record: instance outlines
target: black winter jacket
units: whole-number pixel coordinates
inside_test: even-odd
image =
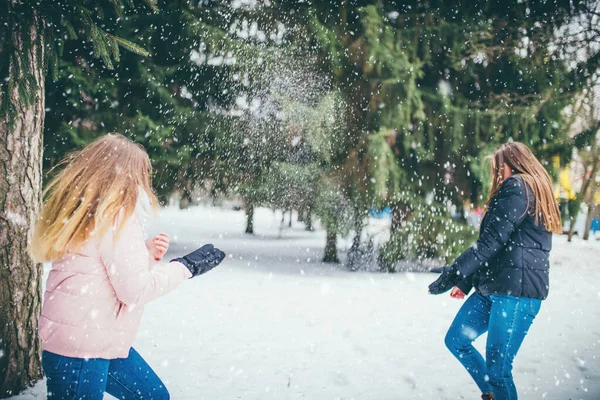
[[[535,198],[530,188],[518,174],[506,179],[492,200],[485,216],[480,225],[480,235],[476,243],[455,260],[455,266],[466,278],[457,285],[466,295],[474,286],[482,295],[497,294],[506,294],[518,297],[544,299],[548,296],[549,284],[549,255],[552,245],[552,233],[546,230],[540,217],[540,224],[535,224]]]

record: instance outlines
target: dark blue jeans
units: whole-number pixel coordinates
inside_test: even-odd
[[[496,295],[484,296],[475,291],[465,302],[456,316],[445,338],[446,345],[468,371],[484,395],[493,392],[496,400],[514,400],[518,399],[516,389],[512,376],[512,367],[513,361],[529,329],[541,306],[541,300],[507,295]],[[472,342],[487,331],[488,333],[486,348],[486,359],[473,347]]]
[[[48,399],[57,400],[102,400],[105,392],[119,399],[126,400],[140,399],[167,400],[171,397],[162,382],[155,373],[132,347],[128,357],[124,359],[91,359],[71,358],[44,351],[42,355],[42,365],[47,378]]]

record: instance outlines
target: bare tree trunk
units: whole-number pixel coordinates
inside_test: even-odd
[[[576,195],[578,203],[575,211],[575,215],[571,218],[571,222],[568,234],[568,242],[571,242],[574,232],[580,208],[580,204],[585,201],[587,191],[590,184],[595,183],[595,179],[600,163],[600,152],[598,148],[597,137],[593,143],[591,151],[592,151],[592,159],[589,166],[587,165],[584,164],[584,176],[581,191]],[[587,97],[589,102],[589,106],[587,119],[590,126],[594,126],[597,122],[594,106],[596,102],[595,91],[595,86],[593,83],[588,90]],[[586,48],[588,55],[590,58],[593,52],[587,40],[588,45]],[[591,167],[591,172],[588,178],[586,175],[588,168]]]
[[[597,188],[597,185],[595,181],[595,177],[592,177],[592,183],[590,189],[590,193],[588,203],[588,209],[585,226],[585,231],[583,237],[584,241],[589,239],[589,233],[590,233],[593,214],[595,210],[595,204],[594,199]]]
[[[45,50],[43,21],[35,14],[27,39],[22,34],[25,30],[15,29],[10,39],[18,52],[28,51],[27,57],[15,56],[13,63],[28,59],[29,64],[21,68],[33,74],[34,82],[28,90],[30,98],[27,102],[16,87],[23,76],[14,76],[15,88],[10,91],[10,99],[0,97],[0,102],[10,102],[16,106],[16,111],[12,117],[5,115],[0,119],[0,349],[0,398],[15,395],[42,377],[40,357],[41,351],[38,335],[38,320],[41,304],[41,284],[42,266],[33,262],[27,250],[35,221],[39,212],[42,177],[42,160],[43,148],[42,139],[44,115],[44,67],[43,57]],[[24,41],[30,41],[29,48],[23,47]],[[1,57],[8,57],[13,55],[4,53]],[[11,71],[16,69],[11,62]],[[0,43],[0,53],[4,44]]]
[[[569,226],[568,237],[568,242],[571,242],[575,232],[575,225],[577,221],[577,217],[579,212],[580,206],[577,206],[575,212],[576,210],[575,215],[571,216],[570,216],[571,221]]]
[[[592,169],[589,177],[584,175],[584,179],[581,190],[576,196],[583,202],[586,196],[586,192],[593,181],[595,182],[595,178],[599,168],[600,164],[600,151],[595,148],[594,150],[596,154],[595,155],[592,161]],[[579,207],[577,207],[576,214],[572,217],[570,226],[568,234],[568,240],[570,243],[574,234],[575,226],[579,212]],[[584,170],[587,172],[587,165]]]
[[[364,220],[362,210],[358,207],[354,207],[354,225],[355,235],[353,239],[353,242],[351,246],[351,251],[357,251],[360,247],[362,232],[364,228]]]
[[[327,230],[325,252],[323,261],[327,263],[338,263],[339,261],[337,254],[337,233],[329,228]]]
[[[247,201],[246,202],[246,217],[247,221],[246,226],[245,233],[250,234],[254,234],[253,227],[254,207],[252,203]]]

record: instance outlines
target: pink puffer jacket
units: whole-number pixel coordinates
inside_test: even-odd
[[[69,357],[114,359],[127,357],[137,332],[145,303],[170,292],[191,275],[188,269],[180,263],[159,264],[153,268],[138,218],[135,213],[125,224],[115,243],[112,231],[100,239],[91,238],[80,252],[67,254],[63,259],[52,263],[52,268],[47,283],[39,326],[43,350]]]

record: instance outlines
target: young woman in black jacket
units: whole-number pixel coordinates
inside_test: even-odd
[[[431,270],[443,274],[428,287],[431,294],[440,294],[452,289],[451,297],[462,298],[474,288],[475,292],[468,298],[456,316],[445,338],[446,345],[468,371],[482,392],[482,399],[517,400],[517,393],[512,376],[512,363],[549,289],[549,255],[552,245],[552,233],[562,232],[562,226],[558,206],[555,200],[549,175],[527,146],[516,141],[502,146],[492,155],[492,186],[477,242],[456,259],[452,266]],[[486,359],[473,347],[472,342],[487,331]]]

